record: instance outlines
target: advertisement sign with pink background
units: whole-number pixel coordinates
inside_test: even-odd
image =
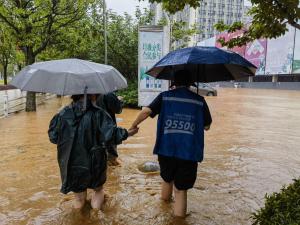
[[[256,74],[257,75],[264,75],[265,73],[265,68],[267,45],[267,40],[265,39],[258,39],[246,45],[245,54],[245,58],[257,67]]]
[[[216,44],[215,46],[219,48],[226,49],[227,49],[226,47],[222,47],[222,46],[218,41],[218,39],[223,38],[226,40],[224,41],[228,41],[232,39],[242,35],[243,33],[244,32],[240,30],[232,33],[222,33],[217,35],[216,38]],[[245,53],[246,46],[243,46],[239,47],[235,47],[231,49],[228,49],[234,52],[239,54],[244,57]]]

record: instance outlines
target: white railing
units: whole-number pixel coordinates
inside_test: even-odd
[[[10,114],[25,110],[26,100],[26,92],[19,92],[18,94],[14,94],[13,96],[6,92],[1,94],[0,97],[0,118],[5,117],[6,117]],[[44,103],[47,100],[56,96],[52,94],[40,94],[40,93],[36,95],[36,101],[37,105]]]

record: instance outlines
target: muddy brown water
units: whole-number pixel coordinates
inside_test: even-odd
[[[159,201],[160,187],[160,175],[145,175],[136,168],[142,161],[155,160],[152,151],[155,138],[156,120],[148,119],[140,128],[140,133],[119,146],[120,159],[124,162],[121,167],[110,168],[108,174],[108,180],[105,186],[106,191],[109,196],[103,211],[93,211],[87,207],[80,213],[73,210],[71,206],[73,198],[71,194],[66,196],[59,193],[60,181],[56,157],[56,147],[48,142],[47,131],[49,121],[60,106],[60,101],[56,99],[50,100],[46,104],[39,106],[37,113],[28,113],[22,112],[0,120],[0,225],[23,224],[49,224],[76,225],[87,224],[96,225],[133,224],[179,224],[226,225],[251,224],[250,215],[263,204],[263,196],[267,193],[280,190],[281,186],[290,182],[299,175],[300,171],[300,92],[294,91],[243,89],[219,89],[218,96],[207,98],[213,118],[213,125],[206,135],[205,160],[198,166],[198,178],[194,188],[188,192],[188,210],[191,214],[184,220],[177,220],[172,217],[171,205]],[[139,111],[126,109],[119,117],[123,119],[119,124],[128,128]]]

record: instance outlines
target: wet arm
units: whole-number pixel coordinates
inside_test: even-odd
[[[101,115],[99,112],[97,115],[97,120],[98,128],[101,134],[102,140],[103,141],[110,144],[115,145],[117,145],[121,143],[122,141],[127,139],[128,137],[128,133],[126,129],[118,127],[116,125],[108,114],[104,111],[102,111]]]
[[[152,102],[149,106],[143,108],[139,115],[138,115],[136,119],[133,123],[131,128],[137,128],[137,126],[149,117],[149,116],[153,118],[158,114],[160,113],[162,102],[162,94],[159,94]]]
[[[135,120],[132,125],[132,128],[134,128],[138,127],[138,125],[148,118],[151,115],[152,111],[149,107],[144,107]]]
[[[113,134],[114,138],[113,140],[114,144],[116,144],[117,145],[122,143],[122,141],[126,140],[129,136],[129,134],[127,130],[123,128],[118,127],[114,127],[114,136]]]
[[[115,127],[114,134],[114,144],[119,145],[117,144],[121,144],[123,140],[125,140],[129,137],[134,135],[138,132],[138,128],[131,128],[128,130],[127,130],[124,128],[119,127]]]

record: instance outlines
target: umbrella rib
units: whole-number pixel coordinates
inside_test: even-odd
[[[29,79],[28,79],[26,83],[25,82],[23,86],[22,84],[22,88],[19,89],[23,90],[27,87],[26,86],[30,84],[33,79],[34,81],[35,74],[32,74]],[[35,91],[30,91],[33,92],[37,92]]]
[[[97,77],[100,82],[102,85],[106,94],[107,93],[109,92],[107,91],[105,86],[103,82],[98,75],[99,74],[96,70]]]
[[[20,89],[23,90],[24,88],[24,86],[25,88],[28,83],[32,78],[32,76],[29,78],[28,78],[27,82],[22,83],[22,85]],[[29,69],[27,70],[30,70],[30,66],[29,64]]]
[[[80,61],[81,63],[95,72],[96,72],[98,80],[99,80],[102,85],[104,89],[105,93],[107,93],[107,91],[105,85],[104,85],[102,80],[100,79],[98,75],[99,73],[94,69],[82,61]]]
[[[190,64],[188,63],[189,61],[191,56],[193,51],[194,51],[195,48],[191,48],[190,54],[188,58],[186,63],[184,64]]]
[[[65,91],[67,82],[69,75],[69,73],[67,73],[65,77],[64,88],[63,87],[62,95],[64,96]]]

